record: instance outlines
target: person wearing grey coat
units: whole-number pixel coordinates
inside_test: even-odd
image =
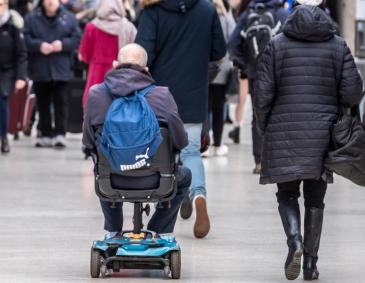
[[[209,87],[209,115],[212,119],[212,125],[214,145],[213,149],[211,153],[217,156],[223,156],[228,154],[228,148],[226,145],[222,145],[222,136],[224,124],[224,108],[226,100],[226,94],[227,84],[230,74],[233,69],[233,65],[229,58],[228,52],[220,62],[220,70],[214,80]],[[214,0],[213,2],[216,6],[225,40],[227,42],[234,29],[236,24],[229,6],[227,2],[220,0]]]

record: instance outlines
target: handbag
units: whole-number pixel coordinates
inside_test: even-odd
[[[352,109],[347,108],[345,109],[340,108],[340,117],[336,123],[332,126],[331,133],[333,150],[329,151],[325,159],[324,166],[328,170],[344,177],[356,184],[361,186],[365,186],[365,125],[361,123],[359,107],[356,107]]]
[[[227,79],[226,90],[226,94],[230,96],[237,95],[239,94],[239,78],[238,69],[235,67],[231,67]]]

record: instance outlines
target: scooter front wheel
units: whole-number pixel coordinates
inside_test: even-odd
[[[180,279],[181,275],[181,251],[179,250],[177,251],[172,251],[170,255],[170,263],[171,275],[172,279]]]
[[[90,265],[90,273],[92,278],[99,278],[100,274],[101,267],[102,261],[102,257],[101,252],[92,248],[91,250]]]

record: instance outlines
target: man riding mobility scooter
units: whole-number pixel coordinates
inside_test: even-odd
[[[134,112],[127,112],[138,104],[133,104],[133,99],[142,99],[140,105],[146,123],[152,117],[145,117],[149,110],[145,106],[144,94],[151,90],[145,89],[142,94],[138,93],[124,100],[125,105],[121,108],[113,102],[106,116],[103,133],[98,135],[99,144],[97,153],[93,154],[95,179],[95,190],[97,195],[102,201],[106,201],[112,204],[127,202],[134,203],[134,212],[133,221],[134,227],[132,231],[121,231],[117,236],[99,241],[94,241],[91,250],[90,272],[92,278],[104,277],[110,274],[110,270],[117,273],[121,269],[164,269],[166,277],[170,275],[174,279],[179,279],[181,272],[181,254],[180,247],[175,238],[172,234],[159,234],[153,231],[143,230],[142,218],[143,214],[149,215],[150,211],[149,203],[155,203],[159,206],[168,207],[177,192],[177,181],[178,155],[174,153],[170,139],[170,135],[166,125],[161,125],[156,121],[155,125],[148,126],[152,129],[145,129],[150,137],[155,135],[155,139],[145,146],[144,152],[136,153],[137,140],[130,142],[129,148],[125,146],[122,151],[117,143],[124,142],[122,137],[116,139],[105,132],[115,133],[118,120],[123,122],[124,118],[130,120]],[[118,131],[125,133],[134,131],[133,127],[142,121],[135,120],[118,127]],[[130,163],[123,163],[113,156],[113,152],[117,147],[122,159],[131,155]],[[112,112],[118,108],[117,115]],[[125,136],[124,141],[130,138]]]

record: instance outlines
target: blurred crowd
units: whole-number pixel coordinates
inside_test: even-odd
[[[51,147],[62,148],[66,146],[65,132],[81,132],[82,116],[82,109],[80,101],[82,92],[82,105],[85,105],[89,89],[92,85],[100,83],[110,69],[120,47],[134,41],[137,31],[139,17],[144,5],[148,5],[150,1],[118,0],[0,0],[2,6],[0,30],[13,30],[2,42],[6,39],[8,44],[0,44],[1,52],[0,71],[2,91],[0,95],[0,109],[1,149],[4,154],[10,151],[7,132],[14,134],[16,138],[22,129],[26,135],[30,136],[33,125],[37,124],[37,147]],[[209,95],[209,119],[205,124],[205,135],[211,129],[213,133],[213,146],[205,152],[205,156],[223,156],[228,154],[228,147],[222,143],[223,129],[225,122],[234,123],[234,129],[228,135],[236,143],[240,143],[240,127],[242,123],[245,100],[249,91],[246,71],[242,68],[235,68],[228,53],[218,67],[211,66],[211,72],[215,79],[210,82]],[[213,2],[218,12],[225,39],[227,44],[241,14],[249,7],[250,0],[214,0]],[[33,87],[27,91],[35,94],[37,100],[36,107],[24,110],[33,111],[24,115],[31,120],[21,127],[13,127],[20,120],[12,109],[17,103],[25,103],[23,99],[10,95],[28,87]],[[239,96],[234,122],[229,117],[227,103],[234,96]],[[275,1],[275,5],[290,9],[291,1]],[[255,172],[260,172],[259,160],[256,160]]]

